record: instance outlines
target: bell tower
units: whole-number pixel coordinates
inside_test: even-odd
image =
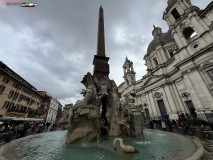
[[[133,65],[133,61],[132,63],[126,56],[126,58],[125,62],[123,66],[124,75],[124,79],[127,86],[128,86],[134,83],[135,82],[136,82],[135,74],[136,74],[134,71]]]
[[[163,21],[164,19],[167,23],[169,27],[169,31],[173,37],[177,44],[179,48],[181,48],[187,46],[191,41],[191,39],[195,38],[198,36],[202,35],[202,34],[210,29],[206,23],[204,21],[199,15],[200,9],[197,7],[192,5],[191,1],[189,0],[168,0],[167,5],[168,3],[166,10],[163,15]]]
[[[109,57],[106,57],[105,52],[105,44],[104,27],[104,15],[102,5],[99,10],[99,17],[98,26],[98,30],[97,53],[94,57],[93,62],[94,67],[93,72],[93,76],[97,77],[98,78],[103,78],[105,76],[109,77],[108,76],[110,71],[109,70],[109,65],[108,63]]]

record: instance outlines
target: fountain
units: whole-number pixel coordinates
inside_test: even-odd
[[[81,82],[85,87],[87,89],[83,89],[81,93],[85,98],[82,100],[78,100],[74,106],[70,110],[69,115],[65,115],[60,122],[63,128],[67,128],[69,137],[66,143],[69,144],[75,142],[82,142],[82,140],[89,142],[93,141],[102,136],[134,136],[141,139],[144,122],[143,121],[143,112],[140,106],[135,105],[134,93],[129,94],[121,99],[115,82],[108,77],[109,73],[109,66],[108,62],[109,58],[105,54],[104,32],[103,9],[101,6],[99,13],[98,41],[97,53],[94,57],[93,63],[94,67],[94,71],[93,75],[88,72],[83,78]],[[120,99],[124,101],[124,105],[121,104]]]
[[[101,6],[99,13],[98,42],[97,53],[94,57],[93,66],[94,64],[94,74],[88,73],[84,76],[82,82],[86,89],[83,89],[81,93],[84,97],[82,100],[78,100],[74,106],[70,108],[69,114],[65,115],[60,119],[59,124],[65,131],[50,132],[26,137],[13,141],[1,148],[0,153],[2,160],[20,160],[29,159],[44,160],[42,159],[61,160],[76,159],[81,160],[88,159],[101,160],[119,160],[132,159],[137,160],[141,159],[148,160],[158,159],[171,160],[178,160],[182,159],[195,160],[201,159],[204,153],[204,149],[198,142],[182,136],[175,134],[163,132],[160,136],[154,131],[148,130],[143,133],[144,123],[144,112],[142,106],[135,104],[135,93],[133,91],[121,98],[120,96],[115,82],[109,79],[109,67],[108,62],[109,58],[105,56],[104,31],[103,10]],[[120,142],[120,146],[124,153],[117,150],[115,152],[117,140]],[[136,154],[125,154],[127,153],[138,153]],[[145,141],[142,139],[146,136]]]

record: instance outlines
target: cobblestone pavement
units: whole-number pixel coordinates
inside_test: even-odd
[[[211,140],[200,140],[201,143],[206,151],[206,157],[204,157],[208,160],[213,160],[213,141]]]

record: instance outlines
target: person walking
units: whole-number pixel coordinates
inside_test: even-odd
[[[5,138],[5,142],[10,142],[12,140],[13,134],[12,127],[10,127],[8,133]]]
[[[185,120],[184,123],[185,132],[183,133],[187,134],[189,129],[189,124],[188,120]]]
[[[17,138],[21,138],[23,135],[24,126],[21,122],[18,126],[18,131],[16,139]]]
[[[171,133],[173,130],[173,126],[172,128],[173,122],[173,120],[171,120],[168,122],[169,130]]]

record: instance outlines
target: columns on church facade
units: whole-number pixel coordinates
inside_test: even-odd
[[[158,116],[157,111],[153,97],[152,91],[148,91],[150,92],[147,92],[150,104],[150,106],[152,109],[152,114],[155,118],[156,117]]]
[[[194,27],[194,29],[198,35],[202,34],[205,30],[203,28],[194,16],[191,17],[192,24]]]
[[[174,31],[173,36],[179,48],[181,48],[185,45],[181,39],[178,35],[176,31],[175,33]]]
[[[173,114],[177,113],[177,109],[175,108],[177,108],[175,102],[174,103],[174,98],[172,94],[170,89],[169,84],[167,84],[164,86],[165,92],[165,97],[167,100],[168,106],[169,104],[168,108],[170,108],[170,113]]]
[[[177,113],[181,110],[178,102],[177,97],[175,94],[173,87],[173,83],[171,83],[168,85],[172,99],[171,100],[174,106],[174,107],[173,110],[174,108],[174,113]]]
[[[170,109],[170,105],[168,101],[168,97],[165,90],[165,86],[163,84],[162,86],[163,92],[164,100],[163,98],[165,105],[168,115],[169,114],[173,113],[172,112],[171,107]]]
[[[202,105],[198,95],[197,96],[196,90],[195,90],[190,78],[189,77],[188,73],[186,73],[182,76],[184,76],[184,80],[187,87],[188,91],[190,91],[191,97],[193,102],[195,106],[195,108],[200,109],[202,109]]]
[[[164,62],[162,56],[160,53],[159,48],[156,52],[158,53],[156,53],[159,64],[165,63]]]
[[[147,91],[146,93],[146,97],[147,101],[150,114],[150,116],[153,116],[154,114],[151,102]]]
[[[182,2],[187,6],[185,7],[190,8],[191,7],[190,4],[189,4],[185,1]]]
[[[178,8],[180,12],[180,14],[184,14],[185,10],[185,6],[184,8],[182,3],[181,2],[179,6],[178,4]]]
[[[178,101],[177,105],[179,105],[179,109],[181,110],[178,110],[184,113],[184,114],[187,113],[187,109],[186,109],[184,104],[182,100],[181,99],[179,92],[175,83],[175,81],[172,85],[172,87],[174,91],[175,95],[174,93],[176,100],[177,98],[177,103]]]
[[[196,68],[192,68],[192,69],[185,71],[184,75],[184,79],[189,92],[190,92],[192,101],[195,105],[196,110],[204,110],[204,109],[213,107],[212,103],[213,101],[213,99],[210,92],[209,92],[208,88],[202,78],[199,72]]]
[[[200,72],[196,69],[192,74],[193,74],[193,78],[195,78],[196,82],[194,83],[199,85],[194,85],[195,87],[196,92],[197,92],[202,104],[202,108],[209,108],[211,106],[212,108],[213,104],[212,106],[213,99],[211,94],[209,90],[204,81],[199,73]]]

